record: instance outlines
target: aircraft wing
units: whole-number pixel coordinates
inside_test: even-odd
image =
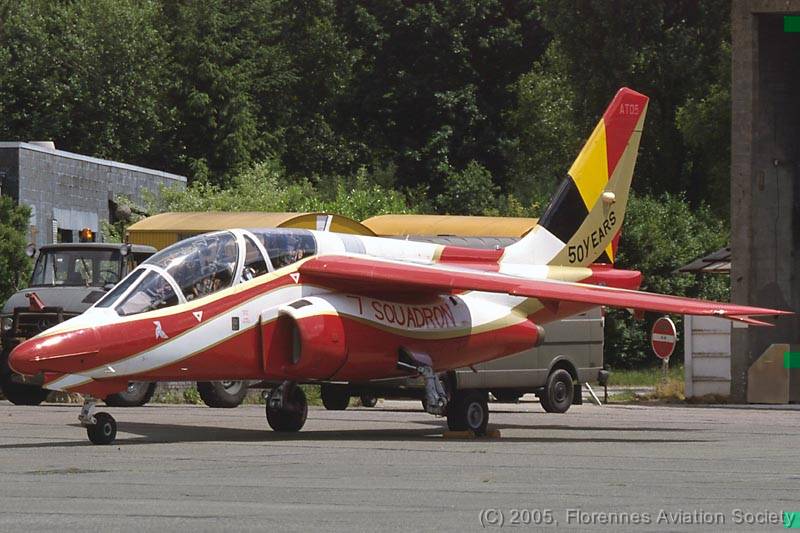
[[[382,260],[366,257],[329,255],[310,258],[297,269],[305,279],[334,289],[373,294],[444,292],[485,291],[539,299],[554,306],[563,301],[675,314],[716,316],[755,325],[773,325],[750,317],[756,316],[774,316],[794,313],[785,311],[652,293],[641,291],[578,283],[541,279],[527,279],[508,275],[441,266]]]

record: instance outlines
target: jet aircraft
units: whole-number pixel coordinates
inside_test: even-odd
[[[534,229],[517,243],[500,250],[482,250],[400,240],[294,229],[235,229],[196,236],[163,249],[137,268],[89,310],[19,345],[9,357],[12,369],[48,389],[78,392],[88,396],[79,417],[93,443],[106,444],[115,440],[117,425],[111,414],[96,412],[96,401],[126,388],[130,381],[258,380],[274,383],[265,406],[268,423],[276,432],[300,431],[306,420],[308,405],[300,383],[361,382],[415,375],[424,377],[427,411],[446,416],[451,429],[486,430],[486,394],[461,390],[448,394],[446,372],[527,350],[543,341],[545,324],[601,305],[653,312],[717,316],[754,325],[769,325],[754,317],[782,315],[784,311],[640,292],[641,273],[613,267],[649,98],[624,87],[614,97]]]

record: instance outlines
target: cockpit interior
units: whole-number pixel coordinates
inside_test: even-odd
[[[286,266],[317,253],[317,243],[309,230],[276,228],[272,229],[230,230],[200,235],[183,240],[168,247],[155,254],[129,274],[125,279],[94,305],[99,308],[113,308],[119,316],[129,316],[194,300]]]

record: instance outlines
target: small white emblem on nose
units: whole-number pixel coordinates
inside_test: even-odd
[[[196,318],[199,323],[202,320],[203,312],[202,310],[200,311],[193,312],[194,317]]]
[[[160,321],[153,321],[153,322],[155,326],[155,338],[158,339],[167,339],[168,335],[164,332],[161,324]]]

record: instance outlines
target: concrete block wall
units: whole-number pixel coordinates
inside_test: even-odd
[[[77,231],[86,226],[98,233],[98,240],[102,240],[100,221],[110,221],[109,202],[122,194],[141,206],[145,202],[145,191],[157,198],[162,187],[186,187],[186,178],[178,175],[90,157],[59,150],[54,150],[31,144],[15,143],[0,143],[0,172],[5,174],[2,194],[10,194],[16,201],[33,207],[32,224],[36,227],[35,240],[37,246],[54,241],[52,219],[58,220],[60,227]]]
[[[799,311],[800,306],[800,182],[800,86],[800,34],[783,32],[783,16],[800,14],[800,0],[743,0],[731,3],[732,51],[732,126],[731,237],[732,257],[731,290],[732,301]],[[779,318],[775,328],[732,329],[731,394],[733,401],[746,401],[747,369],[771,343],[796,343],[800,341],[800,316]]]

